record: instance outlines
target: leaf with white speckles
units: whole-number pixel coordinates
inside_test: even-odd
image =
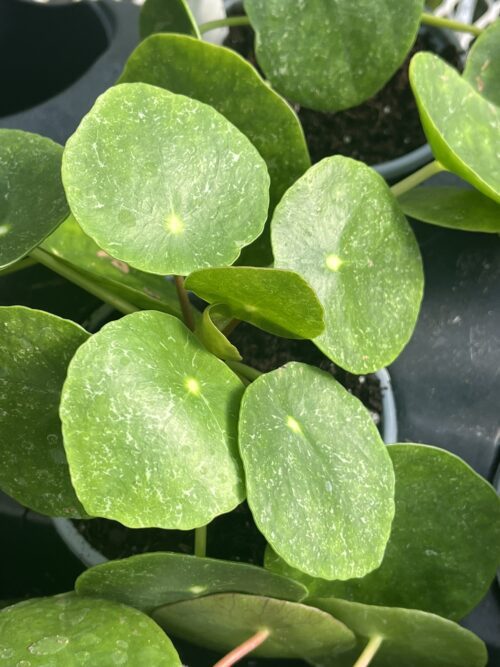
[[[0,307],[0,488],[22,504],[44,514],[77,518],[88,516],[76,496],[70,478],[67,461],[62,441],[61,426],[58,414],[60,397],[69,362],[80,345],[88,339],[89,334],[76,324],[48,313],[19,306]]]
[[[466,65],[464,70],[463,77],[484,97],[500,107],[500,19],[497,19],[494,23],[487,27],[474,43],[467,57]]]
[[[202,316],[198,321],[195,328],[195,334],[208,350],[213,354],[221,359],[237,361],[241,361],[242,358],[238,350],[228,339],[219,327],[224,323],[229,323],[231,318],[226,316],[227,310],[225,306],[219,304],[215,304],[205,309]]]
[[[80,348],[70,365],[63,389],[60,412],[63,425],[63,436],[74,487],[83,505],[90,514],[116,520],[129,527],[153,527],[188,530],[207,524],[216,516],[234,509],[244,498],[244,487],[237,447],[237,421],[243,385],[224,363],[209,353],[186,327],[176,318],[160,312],[142,311],[107,325]]]
[[[323,309],[314,291],[303,278],[293,271],[266,268],[244,267],[228,267],[201,270],[193,273],[186,278],[186,287],[210,303],[221,303],[226,305],[233,317],[249,322],[260,328],[273,334],[287,338],[310,339],[320,335],[324,329]]]
[[[139,25],[141,39],[144,39],[153,33],[168,32],[187,34],[199,39],[200,35],[196,21],[186,0],[146,0],[141,9]]]
[[[315,291],[325,310],[325,331],[313,341],[321,351],[342,367],[356,374],[372,372],[392,362],[407,343],[415,327],[423,292],[423,273],[420,252],[413,233],[398,204],[382,177],[362,163],[340,156],[326,159],[313,167],[287,192],[275,211],[272,222],[272,241],[276,267],[294,270],[305,278]]]
[[[470,83],[466,80],[452,67],[432,53],[418,53],[412,59],[410,66],[410,81],[418,106],[422,125],[435,157],[443,166],[469,182],[485,195],[500,203],[500,108],[481,96]]]
[[[270,630],[270,635],[262,645],[251,654],[256,657],[297,658],[313,659],[326,653],[335,654],[350,648],[354,642],[354,636],[350,630],[327,613],[298,603],[258,596],[231,593],[208,596],[165,606],[156,610],[152,616],[159,624],[174,635],[213,650],[228,651],[263,629]]]
[[[198,557],[175,553],[150,553],[101,564],[87,570],[77,579],[76,588],[78,594],[114,600],[149,612],[158,607],[180,601],[216,593],[233,592],[254,594],[295,601],[300,601],[306,596],[307,590],[302,584],[252,565]]]
[[[291,565],[311,575],[331,579],[345,579],[366,574],[380,565],[390,533],[394,510],[394,473],[389,455],[368,412],[363,405],[328,374],[316,368],[299,363],[291,363],[279,369],[261,376],[247,388],[242,402],[240,422],[240,448],[246,475],[248,502],[257,525],[274,549]]]
[[[351,3],[343,0],[244,0],[245,9],[256,32],[256,54],[260,65],[274,87],[286,97],[306,107],[322,111],[335,111],[359,105],[380,90],[402,64],[416,37],[424,4],[424,0],[357,0]]]
[[[365,603],[420,609],[456,620],[462,618],[477,605],[488,589],[500,564],[500,500],[491,485],[479,476],[462,460],[443,450],[425,445],[401,444],[387,447],[393,462],[396,479],[396,512],[390,537],[381,567],[363,578],[343,582],[314,579],[288,566],[271,551],[266,552],[266,567],[273,571],[297,579],[307,586],[312,596],[345,598]]]
[[[256,239],[264,229],[269,203],[269,177],[266,165],[257,150],[243,134],[213,108],[198,101],[143,83],[124,83],[109,89],[97,101],[66,145],[62,167],[63,181],[71,210],[84,231],[101,247],[114,257],[146,272],[185,275],[199,268],[230,265],[237,259],[243,247]]]
[[[30,600],[8,607],[0,612],[0,664],[21,667],[122,667],[152,666],[157,667],[181,667],[179,656],[170,640],[157,624],[140,611],[114,602],[79,597],[74,594],[64,594],[57,596]]]
[[[61,179],[62,147],[49,139],[38,135],[18,130],[0,129],[0,269],[6,267],[22,258],[32,250],[64,220],[69,211]]]

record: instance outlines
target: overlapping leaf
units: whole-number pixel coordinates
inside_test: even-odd
[[[199,39],[200,35],[196,21],[186,0],[146,0],[141,8],[140,21],[140,33],[141,39],[146,39],[150,34],[161,32],[171,32],[191,35]]]
[[[229,323],[231,319],[227,317],[227,308],[219,303],[205,308],[202,316],[198,321],[195,328],[195,334],[208,350],[218,357],[225,360],[240,361],[242,358],[238,350],[228,339],[221,329],[224,323]]]
[[[468,55],[464,72],[463,77],[476,89],[478,93],[498,106],[500,106],[500,19],[497,19],[494,23],[487,27],[474,43]]]

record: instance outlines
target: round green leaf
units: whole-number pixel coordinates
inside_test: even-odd
[[[259,63],[274,87],[286,97],[304,106],[320,111],[334,111],[356,106],[371,97],[388,81],[404,60],[416,37],[424,4],[423,0],[386,0],[382,1],[358,0],[354,3],[343,0],[308,0],[302,3],[295,0],[244,0],[245,9],[256,32],[256,52]]]
[[[498,106],[500,106],[500,19],[497,19],[494,23],[487,27],[474,43],[468,55],[463,76],[481,95]]]
[[[129,527],[155,527],[187,530],[207,524],[217,515],[230,511],[244,499],[244,490],[236,440],[238,414],[243,385],[226,365],[208,352],[178,319],[160,312],[142,311],[107,325],[80,348],[70,365],[63,391],[60,411],[65,445],[74,486],[83,505],[90,514],[116,520]]]
[[[146,0],[143,5],[141,10],[139,23],[141,39],[145,39],[151,34],[159,32],[172,32],[186,34],[199,38],[200,34],[196,21],[186,0]]]
[[[240,421],[240,448],[246,475],[248,502],[257,525],[274,549],[291,565],[311,575],[331,579],[345,579],[366,574],[381,564],[394,513],[394,475],[389,455],[367,410],[327,373],[301,363],[291,363],[279,369],[261,376],[247,388],[242,403]]]
[[[0,660],[3,664],[20,667],[96,667],[152,665],[156,667],[181,667],[180,659],[170,640],[155,622],[139,611],[113,602],[78,597],[72,593],[53,597],[28,600],[0,611]]]
[[[354,636],[344,625],[325,612],[297,603],[266,597],[227,593],[209,596],[165,606],[155,611],[153,617],[159,624],[174,635],[213,650],[224,652],[232,649],[259,631],[266,629],[270,631],[270,636],[260,647],[251,653],[254,657],[300,658],[313,659],[326,653],[332,655],[353,646]]]
[[[38,135],[18,130],[0,129],[0,269],[10,265],[25,256],[59,225],[69,213],[61,178],[62,147],[49,139]]]
[[[338,599],[319,598],[310,600],[311,604],[330,613],[349,627],[358,636],[358,642],[356,647],[331,661],[323,664],[339,667],[352,667],[370,638],[380,636],[383,640],[375,658],[369,663],[372,667],[485,667],[487,660],[487,652],[484,643],[474,634],[450,621],[435,615],[411,609],[375,607]]]
[[[216,593],[235,592],[254,594],[295,601],[301,601],[307,594],[307,588],[292,580],[251,565],[173,553],[150,553],[135,556],[122,560],[112,561],[98,565],[84,572],[77,580],[76,589],[79,595],[99,597],[124,603],[147,612],[167,604]]]
[[[84,231],[114,257],[149,273],[185,275],[198,268],[233,264],[242,248],[262,233],[267,215],[269,199],[269,178],[265,163],[246,137],[214,109],[202,103],[147,84],[134,83],[115,86],[102,95],[69,140],[64,151],[62,171],[65,189],[72,212]]]
[[[470,231],[492,233],[500,233],[500,205],[476,190],[470,190],[452,187],[433,187],[416,188],[403,194],[398,200],[405,214],[421,221],[448,228]]]
[[[272,223],[272,242],[276,266],[293,270],[303,276],[314,289],[325,310],[325,332],[313,341],[321,351],[342,367],[356,374],[372,372],[390,363],[396,358],[410,338],[416,323],[423,291],[423,274],[420,252],[413,234],[398,204],[382,177],[362,163],[341,156],[325,159],[313,167],[287,192],[275,211]]]
[[[210,303],[221,303],[226,305],[233,317],[249,322],[260,328],[273,334],[287,338],[302,338],[309,339],[318,336],[324,330],[323,309],[315,293],[302,277],[291,271],[250,267],[227,267],[201,270],[193,273],[186,279],[186,287]]]
[[[227,309],[225,306],[217,304],[208,307],[204,310],[203,315],[198,321],[195,328],[195,334],[198,338],[210,352],[221,359],[236,361],[241,361],[242,358],[238,350],[228,339],[222,332],[223,323],[230,323],[230,318],[226,317]],[[218,326],[215,321],[219,322]]]
[[[70,479],[67,461],[62,441],[61,427],[58,412],[61,392],[69,362],[80,345],[87,340],[88,334],[78,325],[45,312],[18,306],[0,308],[0,488],[24,505],[44,514],[79,518],[87,515],[77,498]]]
[[[500,203],[500,109],[479,94],[455,69],[433,54],[429,53],[418,53],[413,57],[410,67],[410,81],[418,106],[423,127],[436,159],[446,168],[469,182],[485,195]]]

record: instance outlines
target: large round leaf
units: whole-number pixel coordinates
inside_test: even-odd
[[[394,475],[389,455],[368,412],[357,399],[350,394],[328,374],[316,368],[298,363],[290,364],[262,376],[247,388],[242,404],[240,422],[240,448],[246,475],[248,501],[256,523],[274,549],[290,564],[311,575],[331,579],[345,579],[366,574],[380,565],[389,536],[394,512]]]
[[[164,605],[196,597],[225,592],[236,592],[263,595],[287,600],[300,601],[307,595],[307,589],[300,584],[282,576],[273,574],[261,568],[251,565],[173,553],[151,553],[134,556],[123,560],[112,561],[98,565],[84,572],[77,580],[76,589],[79,594],[114,600],[140,609],[147,612]]]
[[[410,67],[410,80],[417,102],[423,127],[436,159],[447,169],[462,177],[487,196],[500,203],[500,109],[479,94],[470,83],[460,76],[456,70],[438,57],[430,53],[418,53],[413,57]]]
[[[4,609],[0,613],[0,664],[21,667],[96,667],[153,665],[157,667],[181,667],[180,659],[170,640],[155,622],[139,611],[113,602],[78,597],[72,593],[59,596],[29,600]]]
[[[196,21],[188,4],[187,0],[146,0],[142,7],[140,17],[140,35],[142,40],[154,33],[167,32],[184,33],[199,38],[200,35]]]
[[[450,621],[435,615],[411,609],[377,607],[360,604],[339,599],[318,598],[310,601],[311,604],[330,613],[336,618],[346,624],[358,637],[358,642],[355,648],[326,663],[336,667],[351,667],[371,637],[379,637],[383,639],[374,659],[369,663],[371,667],[485,667],[487,660],[487,652],[484,643],[474,634]]]
[[[34,248],[63,221],[69,211],[60,175],[62,154],[62,147],[49,139],[23,131],[6,129],[0,129],[0,269],[18,261]]]
[[[377,370],[393,361],[410,338],[418,315],[423,289],[423,275],[420,253],[414,236],[397,202],[382,178],[366,165],[344,157],[333,157],[324,160],[310,169],[285,195],[275,211],[272,223],[272,242],[276,266],[293,270],[302,275],[314,289],[325,310],[325,332],[313,341],[330,358],[344,368],[358,374]]]
[[[304,658],[310,660],[327,654],[332,655],[348,649],[353,645],[354,636],[344,625],[325,612],[294,602],[278,600],[269,597],[253,596],[233,593],[208,596],[163,607],[154,612],[153,617],[163,627],[174,635],[211,649],[221,651],[228,651],[258,632],[267,629],[271,634],[259,648],[252,652],[252,656],[286,658]]]
[[[111,255],[147,272],[162,274],[187,274],[199,268],[232,264],[243,248],[261,234],[267,217],[269,178],[265,163],[246,137],[214,109],[202,103],[147,84],[135,83],[115,86],[101,96],[66,145],[63,157],[63,180],[71,209],[83,230]]]
[[[69,363],[79,346],[87,340],[88,334],[78,325],[45,312],[18,306],[0,308],[0,488],[24,505],[44,514],[73,517],[88,516],[76,497],[70,478],[67,461],[62,441],[61,427],[58,412],[61,392]]]
[[[463,76],[480,94],[498,106],[500,106],[500,18],[493,23],[478,38],[473,45],[468,55]]]
[[[241,465],[237,454],[236,433],[239,407],[243,386],[226,365],[208,352],[178,319],[160,312],[144,311],[127,316],[106,326],[81,347],[71,363],[63,390],[61,406],[64,440],[74,486],[82,503],[89,513],[118,521],[130,527],[157,527],[186,530],[205,525],[217,515],[231,510],[244,499]]]
[[[249,322],[260,328],[273,334],[287,338],[313,338],[321,334],[324,328],[323,309],[315,293],[302,277],[291,271],[250,267],[229,267],[225,268],[204,269],[193,273],[186,279],[186,287],[210,303],[219,303],[227,306],[233,317]]]
[[[356,106],[374,95],[390,78],[403,62],[416,37],[424,0],[377,0],[357,0],[353,3],[342,0],[308,0],[302,3],[295,0],[244,0],[245,9],[256,32],[256,52],[259,63],[274,87],[286,97],[307,107],[321,111],[333,111]]]

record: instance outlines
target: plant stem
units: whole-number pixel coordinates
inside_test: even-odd
[[[241,320],[234,318],[227,325],[222,331],[223,335],[227,337],[230,335],[241,322]]]
[[[207,526],[202,526],[202,527],[195,529],[195,537],[194,552],[196,557],[205,557],[206,555],[207,530]]]
[[[230,667],[264,643],[270,635],[270,631],[266,629],[258,632],[232,651],[214,665],[214,667]]]
[[[3,269],[0,269],[0,277],[2,277],[21,270],[34,266],[37,262],[33,259],[28,257],[18,261],[14,263]]]
[[[205,33],[212,30],[223,27],[242,26],[250,25],[250,22],[247,16],[236,16],[234,17],[229,17],[204,23],[199,26],[199,30],[201,34]]]
[[[123,299],[79,272],[67,264],[40,248],[36,248],[29,254],[33,259],[78,286],[87,291],[111,306],[123,314],[129,314],[140,310]]]
[[[371,638],[360,656],[356,662],[352,667],[368,667],[372,661],[379,649],[383,642],[383,637],[376,635]]]
[[[460,22],[454,20],[436,16],[432,14],[424,12],[421,17],[421,22],[424,24],[445,28],[456,31],[470,33],[478,37],[483,31],[483,29],[477,26]]]
[[[434,175],[446,169],[437,161],[433,161],[391,187],[392,193],[397,197],[411,190]]]
[[[225,362],[233,371],[239,375],[241,375],[251,381],[253,381],[260,377],[263,373],[243,363],[236,361],[226,360]]]
[[[184,278],[181,276],[175,276],[175,283],[180,304],[184,321],[187,327],[193,332],[195,328],[195,324],[191,307],[188,294],[184,286]]]

